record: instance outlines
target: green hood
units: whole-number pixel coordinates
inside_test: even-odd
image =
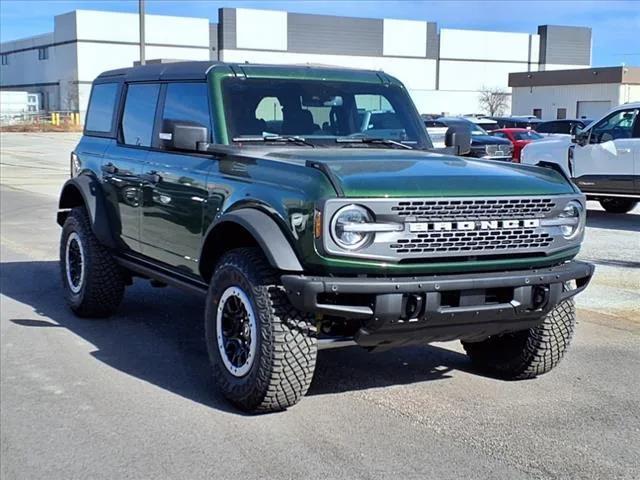
[[[286,152],[282,150],[270,154],[265,157],[277,157],[291,161],[302,160],[321,163],[326,166],[346,197],[410,197],[547,195],[574,193],[574,188],[563,176],[551,169],[500,162],[440,155],[426,152],[404,150],[340,148],[320,149],[315,150],[305,149]]]

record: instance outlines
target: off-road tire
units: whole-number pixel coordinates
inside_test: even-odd
[[[562,302],[546,315],[538,326],[530,329],[512,333],[494,336],[480,342],[462,342],[464,349],[478,369],[493,376],[501,378],[515,380],[532,378],[550,371],[559,363],[570,343],[575,327],[576,319],[575,306],[572,298]]]
[[[620,198],[607,198],[599,201],[601,205],[607,212],[612,213],[622,214],[627,213],[636,207],[638,201],[630,199]]]
[[[240,409],[250,412],[270,412],[283,410],[297,403],[307,392],[314,373],[317,351],[317,334],[313,316],[299,311],[290,304],[284,288],[280,285],[277,272],[269,265],[261,251],[256,248],[239,248],[226,253],[219,261],[209,286],[205,315],[205,332],[207,348],[212,366],[214,379],[223,395]],[[258,334],[255,357],[249,371],[242,377],[233,376],[224,365],[218,346],[216,315],[220,299],[224,291],[233,286],[240,288],[248,297],[256,317]]]
[[[115,261],[109,250],[99,242],[93,233],[88,215],[84,207],[76,207],[71,210],[64,223],[61,236],[60,247],[60,269],[66,302],[75,314],[81,317],[96,318],[102,318],[107,317],[115,313],[123,298],[125,287],[125,277],[121,268]],[[68,238],[74,233],[79,237],[84,256],[84,273],[82,283],[78,292],[73,292],[67,279],[66,251]]]

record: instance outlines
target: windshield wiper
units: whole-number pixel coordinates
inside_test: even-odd
[[[337,143],[352,143],[375,144],[386,145],[400,147],[406,149],[413,149],[413,147],[391,139],[375,137],[360,136],[337,137],[336,140]]]
[[[245,137],[234,137],[231,141],[238,142],[266,142],[271,141],[276,142],[293,143],[299,145],[305,145],[314,148],[317,146],[309,141],[302,137],[293,135],[289,136],[278,135],[272,134],[274,135],[269,135]]]

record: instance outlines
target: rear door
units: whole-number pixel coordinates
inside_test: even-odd
[[[170,266],[185,270],[190,273],[197,273],[197,266],[203,234],[203,212],[208,195],[206,186],[209,172],[218,165],[211,155],[188,151],[179,151],[172,148],[170,128],[177,123],[206,127],[211,138],[212,127],[207,85],[203,82],[176,82],[163,85],[162,98],[158,112],[157,127],[154,133],[153,147],[147,158],[141,175],[143,195],[141,226],[142,251],[145,255]]]
[[[634,137],[634,125],[638,116],[638,108],[629,108],[615,111],[596,123],[589,131],[589,142],[584,146],[576,145],[574,149],[574,173],[575,181],[582,191],[589,193],[601,193],[624,194],[632,193],[635,189],[636,162],[638,147],[638,139]]]
[[[102,178],[111,208],[114,213],[121,240],[133,251],[142,252],[139,241],[140,231],[140,207],[142,199],[142,187],[140,175],[150,147],[157,103],[160,89],[160,84],[127,84],[122,115],[118,131],[118,140],[110,145],[105,153],[102,165]]]

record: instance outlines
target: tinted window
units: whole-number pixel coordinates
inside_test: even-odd
[[[557,122],[544,122],[536,126],[536,130],[540,133],[557,133]]]
[[[106,83],[93,86],[85,124],[86,130],[90,131],[107,133],[112,130],[112,123],[118,89],[118,84],[114,83]]]
[[[596,124],[591,130],[590,143],[601,143],[617,139],[632,137],[632,131],[634,120],[639,110],[624,110],[616,112],[610,115]]]
[[[153,128],[157,102],[160,86],[157,84],[133,84],[128,86],[124,111],[122,119],[122,128],[123,140],[125,144],[130,145],[143,146],[147,147],[151,145]]]
[[[206,127],[210,133],[211,127],[209,104],[206,84],[202,83],[169,83],[167,87],[163,114],[162,117],[162,127],[161,131],[167,133],[173,133],[172,123],[177,122]]]
[[[499,138],[503,138],[508,139],[508,136],[502,132],[492,132],[491,135]]]

